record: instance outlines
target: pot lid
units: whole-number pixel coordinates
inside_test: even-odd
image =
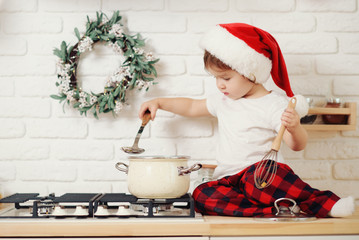
[[[280,198],[280,199],[275,200],[274,205],[277,211],[275,214],[266,214],[258,216],[255,217],[255,220],[266,221],[290,222],[305,221],[312,221],[316,219],[316,217],[315,216],[311,216],[305,213],[301,212],[300,208],[299,207],[293,199],[287,198]],[[293,203],[293,205],[288,207],[284,206],[278,206],[279,201],[289,201]]]

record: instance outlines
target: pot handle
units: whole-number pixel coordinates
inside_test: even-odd
[[[184,166],[177,167],[178,169],[178,175],[181,176],[188,174],[194,171],[196,171],[202,168],[202,165],[198,163],[196,164],[195,164],[189,167],[182,167]]]
[[[124,172],[127,174],[128,174],[128,170],[129,166],[126,164],[122,162],[117,162],[115,166],[117,170]]]
[[[281,198],[277,199],[274,203],[274,205],[277,211],[276,215],[278,215],[280,212],[281,211],[279,206],[278,205],[279,202],[282,201],[288,201],[292,203],[293,204],[290,208],[289,206],[288,208],[290,212],[290,214],[294,215],[299,213],[300,212],[300,208],[293,199],[287,198]]]

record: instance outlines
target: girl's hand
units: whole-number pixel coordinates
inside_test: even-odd
[[[297,112],[293,109],[286,109],[282,115],[281,120],[282,124],[286,127],[283,138],[288,147],[295,151],[300,151],[304,149],[307,143],[308,135],[306,131],[302,125],[300,123],[300,117]]]
[[[153,121],[155,119],[156,113],[159,108],[159,101],[158,99],[154,99],[143,103],[140,108],[138,115],[140,119],[142,119],[146,111],[150,111],[151,115],[151,120]]]
[[[294,132],[297,127],[300,126],[300,118],[297,112],[293,109],[286,109],[283,113],[281,119],[282,124],[285,126],[288,132]]]

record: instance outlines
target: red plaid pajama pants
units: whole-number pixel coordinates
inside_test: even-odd
[[[249,217],[264,214],[275,213],[274,201],[280,198],[290,198],[296,201],[301,210],[311,215],[318,217],[326,217],[333,206],[340,198],[330,191],[320,191],[311,187],[299,178],[287,164],[278,163],[278,168],[277,173],[271,185],[263,189],[259,189],[255,187],[253,176],[256,164],[250,166],[237,174],[201,184],[194,190],[193,195],[195,202],[195,207],[196,211],[206,215],[215,215],[238,216]]]

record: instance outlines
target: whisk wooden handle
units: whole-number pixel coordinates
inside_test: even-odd
[[[272,144],[271,150],[279,151],[280,146],[282,141],[285,129],[285,127],[282,123],[279,130],[279,131],[277,135]],[[294,97],[292,98],[291,98],[288,104],[287,108],[290,109],[294,109],[296,105],[297,101],[298,100]]]

